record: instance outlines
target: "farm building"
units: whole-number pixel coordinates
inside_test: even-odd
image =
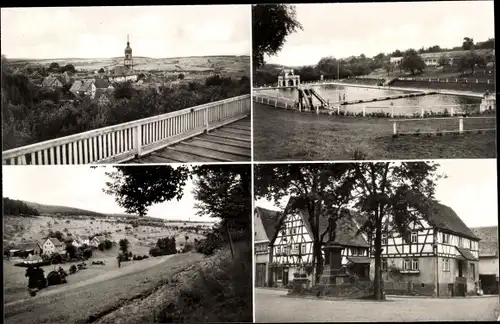
[[[43,250],[43,254],[45,255],[49,255],[55,253],[65,253],[65,245],[56,238],[48,238],[43,244],[42,248]]]
[[[55,89],[58,88],[62,88],[63,86],[63,79],[62,77],[52,76],[47,76],[47,77],[43,79],[41,86],[47,88]]]
[[[16,244],[8,249],[8,253],[10,257],[26,257],[30,254],[41,254],[42,250],[42,247],[40,242],[36,241],[27,241],[29,242],[25,242],[17,244]]]
[[[479,267],[478,271],[482,289],[485,294],[498,294],[499,274],[499,254],[498,231],[498,226],[491,226],[487,227],[479,227],[470,229],[481,239],[479,246]]]
[[[76,236],[72,243],[74,246],[79,247],[83,246],[84,245],[90,245],[90,241],[88,237],[80,236]]]
[[[74,82],[70,89],[70,92],[74,94],[76,96],[90,96],[90,98],[94,98],[96,91],[95,80],[93,79],[85,79],[83,80],[79,80]]]
[[[98,247],[100,243],[102,243],[106,240],[105,236],[95,236],[90,242],[90,246],[97,247]]]

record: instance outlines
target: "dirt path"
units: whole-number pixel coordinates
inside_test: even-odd
[[[194,253],[188,253],[139,261],[122,268],[110,271],[102,275],[79,282],[72,285],[62,286],[32,298],[5,304],[4,309],[5,323],[87,323],[92,316],[100,316],[108,311],[126,303],[130,300],[152,291],[162,282],[170,279],[176,273],[202,260],[204,256]]]

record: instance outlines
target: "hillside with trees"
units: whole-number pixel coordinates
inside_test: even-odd
[[[40,214],[38,210],[28,205],[25,201],[11,199],[7,197],[3,197],[3,215],[22,216],[26,215],[33,216],[39,216]]]

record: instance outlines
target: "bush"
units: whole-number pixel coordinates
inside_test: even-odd
[[[77,267],[75,265],[71,265],[70,269],[69,270],[70,274],[74,274],[77,270]]]
[[[205,255],[211,255],[218,249],[222,246],[222,240],[214,234],[213,233],[209,233],[205,239],[199,240],[195,242],[195,248],[198,253],[201,253]]]
[[[59,272],[57,271],[51,271],[47,276],[47,282],[48,286],[57,285],[62,284],[62,278]]]
[[[194,250],[194,246],[193,243],[187,242],[189,243],[186,243],[181,252],[184,253],[190,252]]]
[[[183,305],[181,311],[181,316],[184,322],[251,322],[253,317],[252,306],[252,268],[251,257],[238,252],[233,260],[228,252],[222,258],[218,267],[209,267],[198,271],[198,276],[192,281],[180,289],[177,305]]]
[[[85,249],[82,254],[84,258],[88,259],[92,257],[92,250],[90,249]]]
[[[27,267],[25,276],[28,277],[28,288],[32,289],[36,288],[41,289],[45,288],[47,285],[47,281],[44,275],[44,272],[42,268],[36,267]]]

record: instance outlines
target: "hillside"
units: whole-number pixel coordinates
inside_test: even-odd
[[[166,58],[134,57],[134,71],[155,71],[200,73],[217,72],[224,75],[235,76],[249,76],[250,72],[250,56],[213,56]],[[48,59],[23,59],[9,58],[9,63],[13,68],[24,69],[29,67],[44,66],[47,68],[51,63],[55,62],[62,66],[67,64],[71,64],[79,71],[93,71],[102,68],[113,69],[114,67],[123,65],[123,57],[115,57],[113,58],[70,58]]]
[[[52,205],[48,205],[32,202],[24,201],[27,205],[31,207],[37,209],[40,214],[63,215],[87,216],[97,216],[104,217],[104,214],[88,210],[81,209],[72,207],[60,206]]]

